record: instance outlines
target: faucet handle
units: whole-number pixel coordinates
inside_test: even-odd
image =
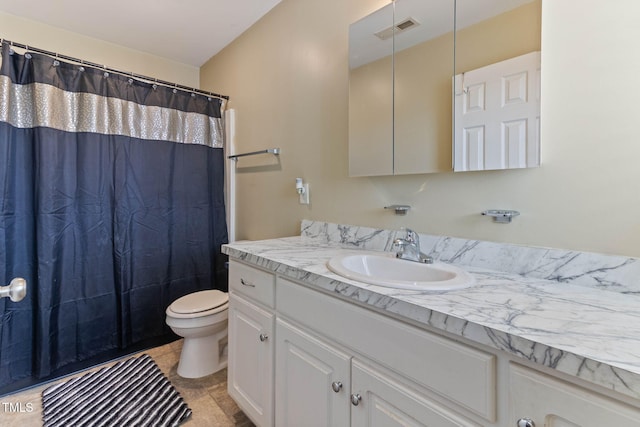
[[[408,228],[404,228],[404,230],[406,234],[406,240],[412,242],[417,243],[419,242],[419,238],[418,234],[414,231]]]

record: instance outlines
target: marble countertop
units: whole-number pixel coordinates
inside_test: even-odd
[[[616,292],[569,284],[558,286],[557,282],[470,266],[461,266],[475,277],[477,284],[469,288],[447,291],[417,291],[386,288],[346,279],[331,272],[326,266],[328,260],[347,251],[354,252],[354,247],[310,237],[297,236],[270,240],[234,242],[223,247],[223,252],[231,257],[256,265],[293,280],[298,280],[353,301],[450,333],[576,377],[635,398],[640,398],[640,304],[638,298]]]

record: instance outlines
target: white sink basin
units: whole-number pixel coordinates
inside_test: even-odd
[[[346,254],[332,258],[327,264],[329,270],[345,278],[385,287],[416,290],[447,290],[458,289],[472,286],[475,282],[472,276],[463,270],[448,264],[440,263],[427,264],[399,259],[392,253],[380,253],[364,252]]]

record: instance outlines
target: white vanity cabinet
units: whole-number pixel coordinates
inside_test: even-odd
[[[451,409],[450,405],[463,412],[493,420],[495,416],[495,356],[446,339],[282,278],[278,277],[276,296],[277,325],[276,378],[276,425],[281,426],[460,426],[477,426],[481,425]],[[316,402],[306,402],[310,409],[299,410],[306,404],[300,401],[292,407],[292,399],[304,400],[305,396],[315,396]],[[335,408],[337,417],[330,417],[328,411]],[[342,388],[333,389],[336,382],[342,382]],[[300,390],[301,396],[295,396],[290,390]],[[287,336],[280,336],[282,330]]]
[[[567,382],[546,369],[538,369],[512,355],[400,320],[378,311],[327,293],[237,261],[230,261],[230,282],[228,391],[244,412],[260,427],[338,427],[411,426],[469,427],[640,427],[640,402],[605,391],[580,380]]]
[[[416,391],[400,377],[369,361],[360,360],[337,346],[313,335],[301,328],[281,319],[276,319],[276,426],[281,427],[332,427],[416,426],[461,427],[478,426],[430,400]]]
[[[229,313],[228,378],[228,393],[251,420],[263,427],[273,426],[274,388],[274,344],[273,337],[275,316],[274,311],[274,297],[275,275],[231,260],[229,274],[229,290],[230,296]]]
[[[509,386],[511,399],[510,406],[510,417],[513,422],[512,426],[525,427],[635,427],[640,426],[640,410],[613,399],[544,374],[512,363],[509,368]]]

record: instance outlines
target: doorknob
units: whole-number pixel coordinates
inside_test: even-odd
[[[8,286],[0,286],[0,298],[8,297],[14,302],[18,302],[22,300],[26,295],[27,287],[27,283],[25,279],[21,278],[14,278]]]

